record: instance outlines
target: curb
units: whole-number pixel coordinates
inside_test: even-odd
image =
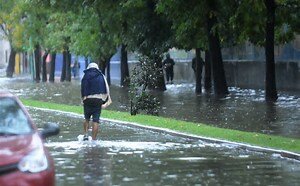
[[[248,144],[235,142],[213,138],[200,136],[181,132],[176,131],[168,129],[150,126],[147,126],[132,122],[129,122],[111,119],[105,118],[101,118],[102,121],[115,122],[113,123],[121,124],[129,126],[132,126],[143,129],[151,130],[155,132],[164,132],[173,135],[188,138],[200,140],[207,142],[220,144],[223,143],[234,146],[238,146],[236,148],[258,152],[278,154],[280,157],[300,161],[300,154],[289,151],[273,149],[271,148],[262,147]],[[74,113],[72,112],[62,111],[50,109],[27,106],[25,107],[48,111],[57,112],[68,114],[75,116],[80,117],[83,115],[81,114]]]
[[[299,161],[300,161],[300,154],[288,151],[269,148],[252,145],[248,144],[235,142],[213,138],[206,137],[194,135],[186,133],[178,132],[173,130],[156,127],[151,126],[147,126],[132,122],[127,122],[118,120],[103,118],[100,120],[106,121],[113,122],[130,126],[138,127],[139,128],[151,130],[157,132],[166,132],[166,133],[178,136],[183,137],[194,139],[196,139],[212,143],[216,143],[220,144],[221,143],[225,143],[230,145],[239,146],[237,147],[245,150],[249,150],[257,152],[265,152],[279,154],[282,158],[286,158],[293,159]]]

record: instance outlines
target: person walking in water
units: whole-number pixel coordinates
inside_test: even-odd
[[[79,77],[80,65],[80,64],[77,59],[76,59],[72,67],[72,69],[73,77],[76,78],[78,74]]]
[[[166,76],[167,84],[169,83],[169,79],[172,85],[173,84],[173,80],[174,74],[173,67],[175,64],[174,60],[170,57],[170,54],[168,54],[167,53],[166,58],[163,62],[163,66],[164,66],[166,72]]]
[[[81,81],[81,95],[83,103],[84,113],[84,118],[85,120],[83,124],[84,132],[84,140],[88,140],[88,135],[89,123],[92,116],[92,140],[96,140],[99,128],[100,117],[101,113],[101,109],[107,107],[111,102],[109,91],[109,87],[105,77],[101,71],[96,63],[90,63],[85,71],[84,69],[84,75]]]

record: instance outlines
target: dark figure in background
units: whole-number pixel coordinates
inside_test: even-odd
[[[202,90],[202,72],[204,64],[204,62],[200,55],[199,56],[195,56],[192,60],[192,67],[194,72],[196,85],[196,89],[195,90],[196,94],[201,94]]]
[[[78,74],[79,77],[80,64],[76,59],[72,67],[72,69],[73,77],[76,78]]]
[[[163,66],[164,66],[166,72],[166,76],[167,84],[168,84],[170,80],[172,85],[173,84],[173,80],[174,74],[173,67],[175,64],[174,60],[170,57],[170,54],[168,54],[167,53],[166,58],[163,62]]]

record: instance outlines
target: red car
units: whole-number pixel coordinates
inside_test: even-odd
[[[59,133],[59,129],[58,125],[52,123],[48,123],[43,130],[39,132],[33,122],[25,108],[17,97],[7,92],[0,92],[0,186],[50,186],[55,185],[55,174],[54,163],[48,151],[44,146],[43,141],[45,138]]]

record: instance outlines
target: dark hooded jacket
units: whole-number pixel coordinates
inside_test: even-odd
[[[90,95],[101,94],[107,94],[106,86],[104,78],[104,76],[101,71],[95,68],[91,68],[84,70],[84,75],[81,82],[81,94],[82,98]]]

